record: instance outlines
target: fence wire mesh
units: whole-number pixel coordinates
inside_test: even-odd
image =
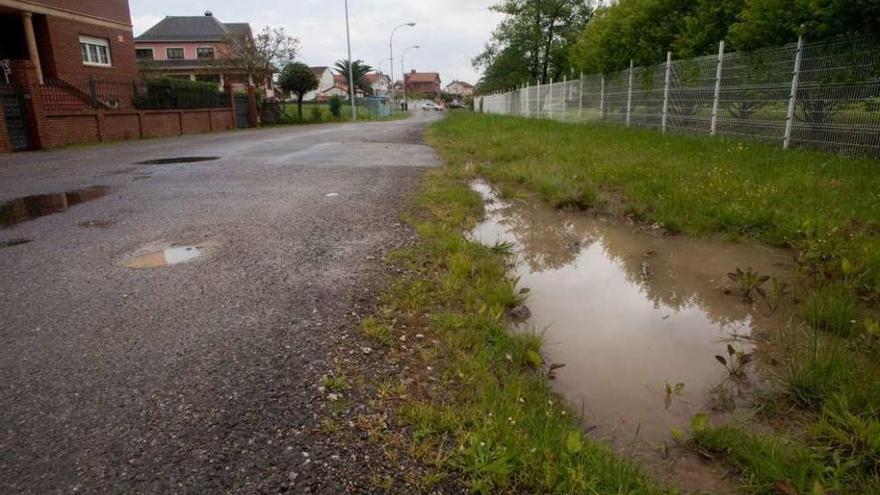
[[[581,75],[578,79],[524,87],[514,91],[477,97],[475,107],[485,113],[510,115],[574,122],[604,121],[633,126],[658,128],[666,132],[710,134],[757,139],[784,147],[796,147],[848,154],[880,157],[880,37],[871,36],[806,43],[797,43],[749,52],[724,53],[722,44],[719,54],[643,67],[636,67],[608,74]]]

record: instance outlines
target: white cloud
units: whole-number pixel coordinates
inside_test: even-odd
[[[395,0],[350,0],[350,16],[353,57],[390,72],[388,38],[393,27],[410,20],[418,24],[414,27],[403,27],[395,34],[395,76],[400,77],[400,52],[408,45],[420,45],[421,49],[409,51],[406,58],[406,70],[439,71],[445,84],[454,79],[463,79],[475,83],[478,77],[469,62],[482,48],[500,19],[497,14],[487,9],[495,0],[425,0],[406,2]],[[216,0],[199,9],[175,0],[130,0],[135,33],[139,34],[167,15],[201,15],[204,9],[210,9],[217,18],[225,22],[250,22],[255,31],[265,26],[282,27],[301,41],[301,60],[311,65],[332,65],[334,61],[346,56],[344,0],[296,0],[288,2],[277,0]]]

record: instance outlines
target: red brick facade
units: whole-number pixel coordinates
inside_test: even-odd
[[[46,26],[45,35],[38,38],[41,63],[45,77],[69,80],[84,80],[91,76],[104,80],[132,81],[138,78],[138,68],[136,60],[132,32],[99,25],[89,24],[48,16],[35,19],[36,30],[42,21]],[[82,61],[80,51],[79,36],[86,36],[109,40],[111,67],[104,67],[85,65]]]

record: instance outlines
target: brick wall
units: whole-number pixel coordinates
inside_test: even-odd
[[[130,82],[138,78],[138,72],[133,37],[131,30],[118,29],[75,21],[47,15],[35,21],[35,28],[40,34],[39,39],[41,62],[45,77],[66,79],[71,81],[84,80],[91,76],[104,80],[125,81]],[[107,39],[110,43],[111,67],[103,67],[84,64],[80,52],[79,35]]]
[[[6,126],[4,111],[0,110],[0,154],[5,153],[11,153],[11,143],[8,137]]]
[[[82,143],[91,143],[157,137],[176,136],[234,129],[234,118],[232,109],[212,109],[105,112],[100,111],[76,113],[47,113],[45,119],[46,137],[42,146],[49,148]]]
[[[32,3],[57,8],[68,11],[118,22],[131,25],[129,6],[128,0],[40,0],[36,1],[30,0],[23,0],[27,3]]]

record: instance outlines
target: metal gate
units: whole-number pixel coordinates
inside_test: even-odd
[[[24,101],[18,93],[11,86],[0,83],[0,107],[5,117],[6,129],[11,145],[12,151],[22,151],[30,148],[30,143],[28,137],[25,107]]]
[[[235,99],[235,120],[236,128],[240,129],[249,127],[248,122],[248,99],[247,95],[237,95],[233,98]]]

